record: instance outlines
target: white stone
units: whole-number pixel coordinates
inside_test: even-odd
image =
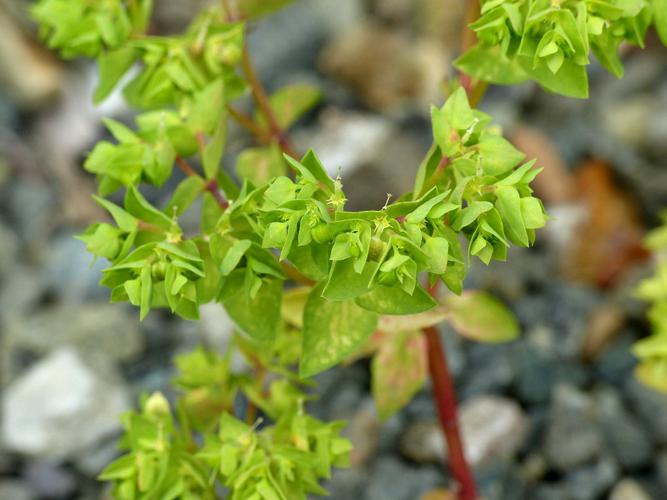
[[[638,482],[630,478],[626,478],[618,482],[610,494],[609,500],[650,500],[651,498]]]
[[[459,408],[459,424],[466,456],[469,463],[475,467],[499,459],[512,456],[518,452],[526,437],[529,425],[528,420],[517,403],[511,399],[495,396],[484,395],[471,398]],[[407,457],[419,462],[435,462],[446,457],[447,451],[443,434],[437,421],[417,421],[409,427],[401,442],[401,450]]]
[[[55,351],[32,367],[8,387],[2,399],[1,441],[6,448],[19,453],[55,458],[70,457],[77,452],[96,443],[102,438],[120,430],[119,414],[129,409],[129,398],[123,387],[102,377],[83,361],[77,352],[68,346]]]
[[[518,404],[511,399],[495,396],[484,395],[471,398],[462,405],[459,412],[459,419],[462,431],[466,456],[470,463],[475,466],[500,458],[514,455],[519,449],[523,443],[528,431],[528,421]]]

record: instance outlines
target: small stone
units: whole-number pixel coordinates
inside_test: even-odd
[[[544,445],[545,454],[550,464],[559,471],[567,471],[596,458],[601,453],[603,442],[602,433],[596,422],[596,409],[594,401],[585,393],[567,385],[559,385],[555,390],[551,412]]]
[[[13,267],[16,263],[19,250],[19,242],[17,237],[13,230],[0,222],[0,276],[5,276]]]
[[[352,442],[353,446],[350,459],[352,467],[359,467],[364,465],[370,461],[378,447],[381,429],[381,425],[372,399],[368,398],[361,404],[360,408],[354,416],[349,421],[343,432],[344,436]]]
[[[86,246],[82,241],[75,239],[75,234],[65,233],[51,240],[49,244],[49,249],[45,261],[45,268],[46,284],[58,297],[60,301],[74,303],[81,303],[87,300],[94,299],[107,301],[109,296],[109,290],[99,285],[103,269],[109,267],[109,262],[101,258],[96,259],[86,250]]]
[[[400,442],[400,450],[406,457],[418,463],[431,463],[441,461],[445,455],[445,443],[444,438],[437,421],[417,421],[408,426]]]
[[[118,446],[117,439],[113,438],[94,445],[78,453],[75,459],[75,463],[77,470],[90,477],[97,477],[105,467],[118,457],[120,453]]]
[[[5,380],[9,379],[21,368],[15,358],[17,353],[29,353],[35,357],[46,354],[60,346],[74,346],[84,355],[102,356],[114,360],[126,361],[134,358],[142,349],[144,341],[139,329],[139,322],[131,316],[126,309],[115,304],[99,303],[89,303],[80,305],[58,305],[50,307],[28,317],[9,318],[5,334],[0,339],[0,363]]]
[[[446,55],[439,44],[427,39],[411,39],[398,30],[394,30],[372,22],[367,22],[354,27],[336,37],[323,51],[320,58],[320,64],[324,72],[350,87],[366,105],[373,109],[383,111],[394,110],[410,103],[421,109],[427,109],[428,103],[435,101],[440,93],[439,86],[446,74],[446,65],[440,62],[446,59]]]
[[[620,397],[612,388],[597,391],[596,396],[603,431],[607,442],[611,450],[622,467],[627,470],[631,470],[639,468],[650,463],[653,453],[653,444],[640,422],[631,414],[624,407]]]
[[[17,480],[0,480],[0,500],[33,500],[36,498],[32,493],[25,483]]]
[[[465,402],[459,410],[459,422],[467,458],[471,465],[476,466],[513,456],[520,449],[528,432],[528,421],[517,403],[512,400],[496,396],[477,396]],[[441,461],[446,453],[445,441],[437,421],[417,421],[408,427],[401,442],[401,451],[407,457],[419,463],[424,463]]]
[[[374,114],[344,111],[336,108],[327,108],[318,116],[319,123],[314,132],[309,131],[294,135],[295,144],[302,149],[310,146],[316,151],[323,165],[327,166],[329,175],[335,177],[339,172],[344,179],[352,172],[370,162],[375,158],[383,144],[391,135],[393,126],[388,120]]]
[[[609,500],[651,500],[651,498],[638,482],[630,478],[625,478],[618,482],[610,494]]]
[[[511,386],[515,377],[516,371],[513,361],[513,345],[497,345],[474,343],[469,350],[467,358],[468,369],[464,374],[460,397],[464,399],[480,394],[501,392]]]
[[[85,363],[74,349],[64,346],[38,362],[6,388],[2,400],[2,418],[0,435],[6,448],[24,454],[56,459],[70,457],[83,449],[120,430],[118,415],[130,408],[127,392],[124,387],[115,382],[113,373],[98,373]]]
[[[582,347],[582,354],[583,358],[588,360],[595,359],[605,350],[620,331],[626,319],[622,310],[612,304],[601,304],[592,311],[590,315],[586,332]]]
[[[609,490],[618,478],[620,470],[615,461],[604,458],[593,464],[580,468],[569,474],[565,480],[566,489],[568,493],[564,498],[575,500],[596,500],[604,493]]]
[[[227,352],[237,328],[234,322],[229,316],[222,305],[218,303],[210,303],[200,306],[200,318],[199,325],[200,333],[206,345],[219,353],[223,354]],[[241,353],[237,349],[233,349],[232,354],[231,365],[233,372],[246,372],[251,368]]]
[[[0,291],[0,310],[5,317],[26,315],[37,303],[41,297],[45,288],[44,280],[39,270],[33,267],[20,264],[14,262],[11,270],[3,279],[3,285]]]
[[[633,377],[626,382],[625,389],[636,411],[642,419],[646,426],[647,430],[656,442],[660,445],[667,445],[667,420],[664,415],[667,415],[667,395],[651,389],[645,386]]]
[[[72,498],[77,491],[77,480],[72,473],[61,467],[53,463],[46,461],[35,461],[29,463],[24,471],[24,476],[34,493],[41,498],[45,499],[51,499]]]
[[[395,458],[382,456],[376,461],[368,479],[365,495],[361,497],[365,500],[413,500],[437,486],[443,484],[441,470],[435,468],[419,467],[419,468],[408,466]]]
[[[464,445],[467,457],[471,464],[476,466],[515,455],[521,447],[528,432],[528,420],[518,404],[513,400],[503,397],[487,395],[474,397],[464,402],[460,409],[459,416],[462,427]]]

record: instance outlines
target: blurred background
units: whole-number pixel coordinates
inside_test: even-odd
[[[500,346],[473,344],[444,327],[441,331],[460,397],[464,439],[484,497],[490,500],[642,500],[667,498],[667,397],[642,386],[633,378],[632,342],[648,333],[644,305],[631,297],[638,280],[652,272],[652,261],[640,242],[667,202],[667,51],[650,32],[645,50],[627,49],[624,55],[626,77],[618,81],[595,64],[591,65],[591,100],[581,101],[549,95],[532,84],[509,88],[491,87],[482,104],[518,147],[545,168],[536,185],[552,219],[531,250],[513,249],[507,263],[473,264],[467,286],[494,292],[515,312],[523,328],[520,340]],[[90,103],[97,76],[91,61],[61,62],[38,43],[23,0],[0,1],[0,500],[107,498],[108,492],[93,478],[115,457],[120,425],[116,415],[132,407],[141,392],[169,389],[173,356],[201,343],[223,350],[234,328],[219,305],[203,306],[201,322],[188,323],[155,311],[140,325],[136,309],[108,304],[108,292],[97,285],[105,261],[94,262],[74,235],[104,216],[90,198],[96,187],[80,166],[88,150],[105,135],[99,120],[104,115],[127,121],[133,115],[117,94],[95,109]],[[465,0],[302,0],[251,28],[250,48],[268,90],[294,82],[314,83],[324,91],[324,100],[294,129],[293,140],[302,151],[312,146],[327,166],[339,168],[353,209],[382,207],[388,194],[410,191],[417,166],[430,144],[429,104],[442,102],[452,59],[457,55]],[[319,418],[348,418],[347,436],[355,443],[352,469],[337,471],[328,486],[334,500],[439,500],[450,479],[443,474],[445,455],[428,387],[384,425],[378,421],[370,393],[368,363],[363,361],[319,375],[321,397],[311,408]],[[205,1],[156,0],[154,31],[164,33],[180,31]],[[241,130],[231,129],[225,166],[232,169],[235,154],[251,142]],[[168,192],[152,194],[156,202],[168,198]]]

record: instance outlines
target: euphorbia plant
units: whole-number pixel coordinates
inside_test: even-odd
[[[331,467],[345,465],[351,444],[340,435],[342,423],[324,423],[307,414],[309,378],[354,356],[373,355],[373,391],[381,418],[386,418],[408,402],[430,373],[460,499],[477,497],[458,431],[455,396],[435,324],[447,319],[463,334],[478,340],[503,341],[517,335],[516,322],[497,301],[484,294],[462,293],[468,260],[505,260],[510,245],[528,247],[547,220],[541,201],[532,196],[531,183],[540,171],[506,140],[488,116],[470,105],[479,98],[485,82],[513,83],[533,78],[550,90],[576,96],[587,95],[585,68],[591,48],[617,75],[620,71],[615,49],[622,40],[638,43],[654,18],[665,35],[664,1],[502,0],[482,1],[480,19],[471,25],[480,40],[456,62],[462,73],[459,85],[442,106],[432,108],[433,144],[417,171],[413,190],[372,211],[347,211],[343,178],[331,179],[313,151],[298,156],[285,131],[320,98],[318,90],[302,85],[289,86],[267,95],[254,70],[245,41],[247,24],[291,2],[287,0],[223,0],[218,8],[204,9],[181,36],[149,35],[151,0],[40,0],[32,9],[49,44],[66,57],[97,57],[100,79],[94,101],[101,102],[134,67],[137,71],[122,90],[128,103],[140,110],[132,128],[107,118],[105,124],[115,140],[97,143],[83,166],[99,180],[98,202],[114,221],[94,224],[80,236],[92,254],[110,261],[101,284],[110,288],[112,301],[127,301],[139,308],[142,320],[152,308],[166,308],[188,321],[198,319],[200,305],[218,301],[237,325],[239,333],[226,354],[199,350],[176,359],[180,375],[173,383],[182,393],[173,406],[159,393],[144,397],[139,410],[123,416],[125,454],[102,472],[102,479],[112,481],[117,498],[214,498],[225,493],[232,499],[300,499],[308,493],[325,493],[318,481],[329,476]],[[260,145],[243,151],[236,160],[236,179],[221,167],[229,118],[254,135]],[[184,175],[165,206],[153,206],[140,191],[145,183],[161,187],[174,175],[175,165]],[[200,230],[185,235],[178,217],[199,206]],[[252,369],[236,373],[229,364],[233,349],[242,352]],[[252,116],[239,110],[233,102],[249,92],[257,108]],[[124,190],[121,205],[107,199]],[[477,4],[470,3],[470,13],[477,18]],[[452,293],[438,293],[439,282]],[[234,405],[242,394],[245,406]]]

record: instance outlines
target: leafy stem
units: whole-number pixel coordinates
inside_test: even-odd
[[[229,206],[229,201],[222,195],[217,181],[214,178],[207,182],[203,179],[187,161],[178,155],[175,159],[176,164],[184,174],[190,177],[199,177],[204,183],[204,189],[210,193],[216,201],[221,210],[226,210]]]
[[[259,110],[264,116],[268,124],[271,135],[278,144],[283,152],[294,158],[299,156],[291,144],[286,132],[279,124],[263,85],[260,80],[251,59],[247,43],[243,43],[242,68],[252,93],[253,99]]]

